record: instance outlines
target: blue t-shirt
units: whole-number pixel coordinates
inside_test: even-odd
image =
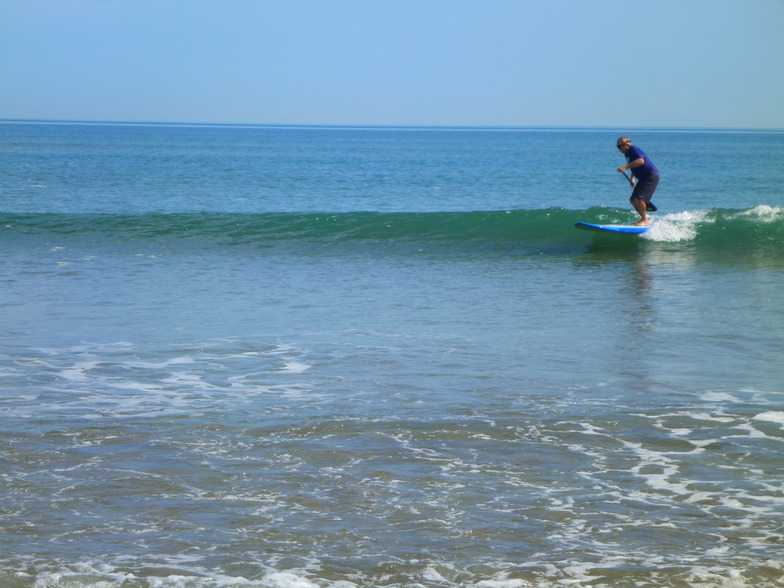
[[[644,158],[644,165],[629,169],[637,179],[644,179],[652,175],[658,174],[659,171],[644,151],[635,145],[631,145],[625,155],[627,162],[631,162],[640,158]]]

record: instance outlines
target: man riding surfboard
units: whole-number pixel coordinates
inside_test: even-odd
[[[659,171],[643,150],[633,144],[628,137],[623,136],[617,139],[616,146],[626,156],[627,163],[616,170],[625,175],[626,170],[631,170],[632,177],[628,180],[634,189],[630,199],[630,203],[640,215],[640,220],[636,222],[634,226],[648,226],[647,211],[655,211],[656,207],[650,202],[658,184],[660,175]]]

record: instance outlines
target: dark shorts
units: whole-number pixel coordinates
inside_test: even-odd
[[[633,191],[631,198],[632,200],[637,199],[647,203],[651,200],[660,179],[660,174],[654,174],[646,178],[638,181]]]

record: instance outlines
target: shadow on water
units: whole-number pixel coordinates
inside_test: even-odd
[[[626,257],[635,258],[649,249],[651,244],[637,235],[592,233],[588,233],[588,238],[584,244],[584,252],[589,256],[598,260],[605,259],[616,259]]]

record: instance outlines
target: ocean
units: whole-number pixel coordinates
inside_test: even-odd
[[[26,123],[0,122],[0,587],[247,587],[277,588],[778,587],[784,579],[784,132],[667,129],[433,129]],[[643,148],[662,171],[652,228],[640,237],[575,230],[574,223],[634,221],[615,137],[623,133]]]

